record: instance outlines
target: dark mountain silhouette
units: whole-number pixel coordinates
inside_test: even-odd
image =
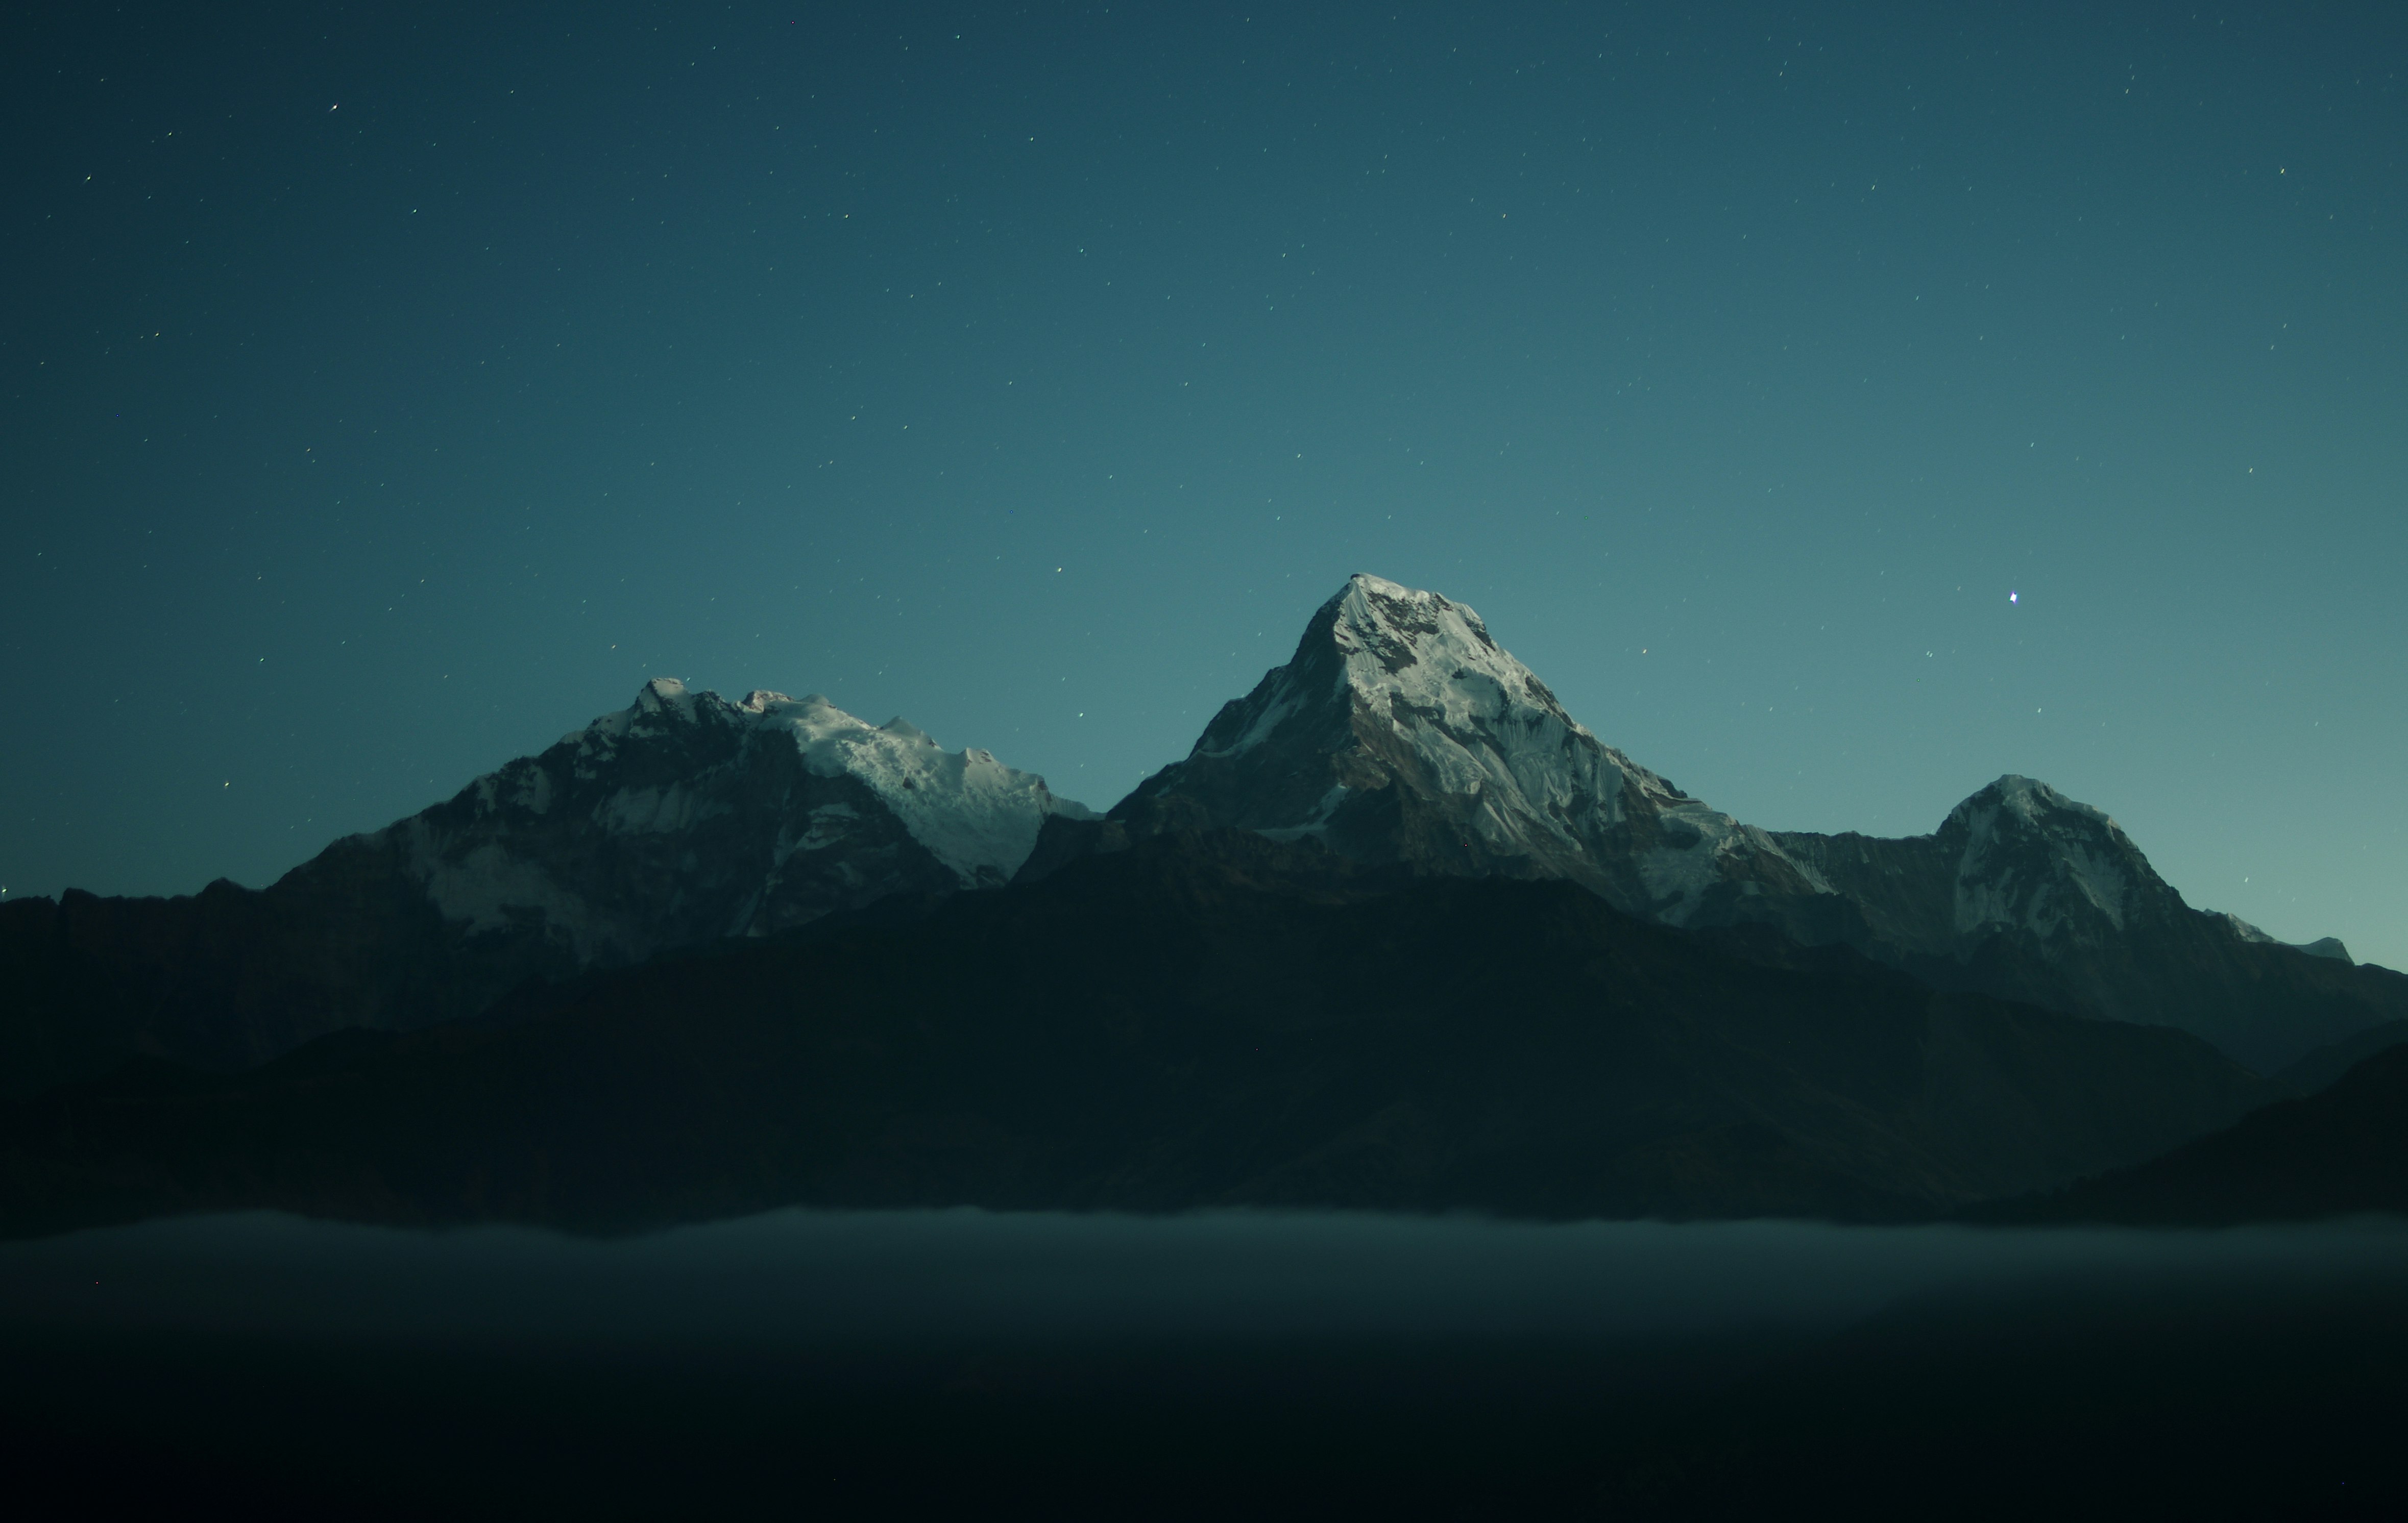
[[[188,900],[40,900],[0,906],[0,1070],[21,1106],[7,1125],[7,1218],[23,1228],[160,1210],[265,1204],[410,1222],[504,1217],[603,1228],[796,1203],[1170,1207],[1246,1203],[1576,1215],[1928,1217],[2139,1163],[2341,1067],[2408,1016],[2408,978],[2187,906],[2109,817],[2028,778],[2004,776],[1957,806],[1933,835],[1899,840],[1764,832],[1713,810],[1592,735],[1458,604],[1360,576],[1315,614],[1293,660],[1216,717],[1193,750],[1099,818],[979,750],[949,753],[902,720],[872,728],[815,697],[724,699],[670,683],[408,820],[336,844],[264,892],[221,883]],[[2252,1076],[2231,1060],[2302,1065],[2286,1085]]]
[[[2045,1196],[2000,1203],[1975,1215],[2000,1222],[2110,1222],[2138,1225],[2221,1226],[2251,1222],[2314,1219],[2375,1212],[2408,1214],[2408,1046],[2393,1045],[2365,1058],[2320,1092],[2266,1106],[2222,1131],[2177,1148],[2161,1158],[2080,1182]]]
[[[2312,1094],[2329,1087],[2365,1058],[2408,1042],[2408,1018],[2371,1027],[2311,1053],[2278,1071],[2273,1076],[2295,1094]]]
[[[1481,1210],[1533,1217],[1812,1215],[1855,1219],[1914,1218],[2139,1160],[2228,1122],[2278,1092],[2192,1036],[2163,1028],[2089,1020],[1928,987],[1842,949],[1713,939],[1634,919],[1570,883],[1422,877],[1351,863],[1319,847],[1226,833],[1169,833],[999,893],[955,895],[906,914],[830,917],[798,932],[523,989],[480,1022],[327,1037],[251,1073],[217,1075],[150,1062],[17,1106],[0,1132],[7,1226],[17,1232],[170,1210],[272,1206],[402,1223],[510,1219],[608,1230],[796,1203],[1168,1209],[1219,1203]]]

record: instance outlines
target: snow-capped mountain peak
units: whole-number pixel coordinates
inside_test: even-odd
[[[1962,834],[1964,841],[1956,882],[1956,929],[1964,935],[1990,927],[2019,927],[2045,939],[2062,930],[2080,932],[2097,916],[2120,932],[2143,895],[2153,898],[2171,893],[2119,826],[2103,812],[2028,777],[2007,774],[1958,804],[1942,825],[1942,836]]]
[[[473,934],[534,932],[564,943],[578,964],[635,959],[661,947],[774,931],[897,892],[935,893],[1003,885],[1027,858],[1047,818],[1092,818],[1084,805],[1054,796],[1041,777],[1005,766],[984,749],[949,751],[904,719],[875,727],[814,693],[800,699],[755,689],[738,704],[664,676],[645,683],[627,708],[602,716],[548,749],[474,781],[452,800],[364,840],[399,852],[401,868],[446,918]]]
[[[2037,824],[2052,817],[2071,817],[2122,836],[2121,828],[2102,811],[2090,804],[2073,800],[2042,781],[2007,773],[1970,796],[1952,811],[1950,820],[1970,819],[1976,814],[2002,812],[2017,819]]]
[[[1467,718],[1547,719],[1585,735],[1531,671],[1495,644],[1479,614],[1437,593],[1409,589],[1370,575],[1354,575],[1335,600],[1328,637],[1342,660],[1345,681],[1360,694]]]
[[[1708,807],[1601,741],[1570,716],[1541,680],[1494,640],[1477,612],[1439,594],[1357,574],[1313,615],[1291,661],[1215,716],[1187,760],[1154,776],[1112,812],[1141,830],[1185,822],[1239,826],[1287,839],[1311,834],[1351,855],[1413,861],[1437,871],[1575,878],[1631,909],[1684,921],[1713,893],[1767,873],[1801,890],[1807,888],[1766,835]]]

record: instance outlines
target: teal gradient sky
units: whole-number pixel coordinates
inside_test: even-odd
[[[1312,607],[1361,569],[1467,601],[1587,726],[1712,804],[1765,827],[1918,833],[1998,774],[2028,773],[2113,813],[2190,902],[2408,967],[2408,14],[2394,7],[1996,6],[1029,7],[136,7],[32,21],[7,51],[0,348],[0,644],[16,679],[0,774],[0,879],[11,892],[188,892],[220,874],[254,884],[627,702],[645,676],[826,694],[873,722],[899,714],[1107,806],[1287,654]]]

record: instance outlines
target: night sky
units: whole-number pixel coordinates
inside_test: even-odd
[[[403,817],[630,699],[645,677],[825,694],[873,723],[901,713],[951,747],[982,746],[1098,808],[1186,749],[1214,709],[1286,657],[1312,609],[1360,569],[1467,601],[1598,735],[1719,807],[1767,827],[1918,833],[2001,772],[2033,775],[2113,813],[2190,902],[2408,967],[2408,13],[2400,7],[1599,7],[247,6],[18,12],[1,51],[0,641],[11,679],[0,773],[0,881],[12,892],[190,892],[219,875],[262,885],[337,836]]]

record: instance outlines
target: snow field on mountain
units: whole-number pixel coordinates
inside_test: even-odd
[[[2087,904],[2123,931],[2138,881],[2152,875],[2136,849],[2104,812],[2069,799],[2036,780],[2008,774],[1952,811],[1951,821],[1964,823],[1969,835],[1958,871],[1955,922],[1959,934],[1975,933],[1986,927],[2017,926],[2045,938],[2069,923],[2072,901]]]
[[[648,721],[701,722],[703,713],[755,733],[784,735],[815,776],[857,778],[893,811],[909,833],[968,887],[1010,877],[1025,861],[1049,813],[1088,819],[1094,811],[1052,793],[1041,777],[1006,766],[982,748],[950,752],[903,718],[874,727],[815,693],[799,698],[758,689],[735,705],[710,692],[695,693],[676,678],[656,678],[645,685],[632,708],[600,717],[585,730],[564,738],[580,744],[580,771],[594,776],[586,760],[605,761],[616,743]],[[679,798],[674,787],[656,799],[638,790],[614,798],[598,819],[608,827],[624,830],[671,829],[708,817],[708,801]],[[796,849],[820,849],[841,839],[833,820],[815,818]]]
[[[866,784],[899,818],[908,832],[969,887],[980,882],[982,871],[1007,878],[1026,861],[1047,814],[1093,818],[1085,805],[1054,796],[1041,777],[1006,766],[984,749],[947,752],[933,739],[899,717],[882,727],[873,726],[837,707],[822,694],[796,700],[778,693],[754,692],[739,707],[766,729],[787,732],[813,775],[831,777],[849,775]]]
[[[1476,612],[1438,595],[1358,574],[1340,595],[1332,636],[1342,657],[1344,681],[1373,714],[1386,719],[1444,793],[1482,796],[1484,844],[1509,851],[1535,830],[1583,851],[1592,829],[1621,821],[1637,803],[1694,832],[1693,843],[1657,847],[1640,861],[1642,879],[1656,898],[1679,901],[1665,913],[1677,920],[1725,874],[1720,858],[1735,848],[1782,855],[1769,836],[1674,790],[1663,778],[1626,758],[1568,715],[1534,674],[1492,640]],[[1258,721],[1252,733],[1268,735],[1268,726]]]

